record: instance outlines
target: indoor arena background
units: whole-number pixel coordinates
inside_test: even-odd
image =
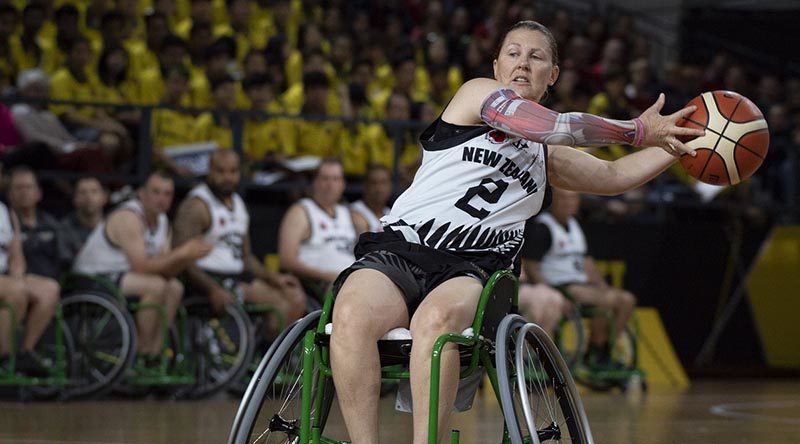
[[[211,149],[232,149],[243,155],[241,192],[250,213],[250,234],[254,253],[268,268],[278,271],[278,228],[287,208],[307,191],[310,181],[302,160],[331,156],[342,158],[347,179],[345,201],[358,200],[368,165],[381,163],[391,170],[394,198],[409,184],[418,162],[417,135],[438,115],[464,80],[490,75],[498,37],[514,22],[533,18],[551,28],[559,45],[561,74],[542,104],[558,111],[583,111],[618,119],[631,119],[651,105],[660,91],[666,94],[665,114],[676,111],[700,92],[727,89],[748,97],[762,110],[770,128],[770,150],[761,168],[746,182],[719,190],[701,186],[676,165],[650,183],[618,197],[584,196],[579,217],[600,270],[611,285],[628,289],[637,296],[638,355],[647,389],[598,391],[581,387],[596,442],[795,442],[800,434],[800,203],[800,54],[797,50],[800,5],[793,1],[619,0],[471,1],[267,0],[0,0],[0,158],[4,173],[25,164],[34,169],[44,194],[38,208],[60,219],[72,212],[72,186],[78,177],[97,176],[110,190],[109,210],[128,196],[151,171],[171,166],[177,189],[170,216],[200,176],[186,170],[203,163]],[[0,443],[122,443],[225,442],[240,398],[223,390],[208,399],[177,400],[166,390],[155,388],[133,399],[113,392],[97,400],[38,400],[0,370]],[[503,421],[490,390],[481,390],[471,412],[456,415],[455,424],[468,444],[499,441]],[[14,129],[14,107],[26,103],[54,112],[68,133],[53,143]],[[411,416],[393,411],[393,397],[382,405],[384,442],[411,442]],[[25,97],[17,83],[34,67],[49,78],[50,94]],[[626,145],[590,149],[590,153],[610,161],[634,150]],[[176,98],[168,99],[167,70],[186,72]],[[255,109],[249,87],[254,78],[264,79],[264,106]],[[84,37],[90,52],[87,61],[69,52]],[[88,73],[85,85],[69,73],[72,65]],[[332,427],[344,438],[341,419],[334,414]],[[304,97],[303,85],[316,90],[314,99]],[[117,53],[123,68],[109,61]]]

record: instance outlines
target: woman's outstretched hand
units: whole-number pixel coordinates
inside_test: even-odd
[[[660,112],[665,102],[665,95],[661,93],[655,103],[646,110],[639,116],[644,132],[643,137],[636,137],[643,141],[637,146],[657,146],[662,148],[671,155],[678,156],[683,154],[696,155],[695,151],[679,140],[678,136],[695,137],[704,135],[706,130],[683,127],[676,125],[680,120],[690,115],[696,110],[697,106],[689,106],[669,115],[661,115]]]

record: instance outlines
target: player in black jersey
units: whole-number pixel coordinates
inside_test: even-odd
[[[520,249],[524,221],[547,205],[547,184],[581,192],[612,195],[637,187],[672,165],[681,153],[695,154],[676,137],[703,135],[702,131],[678,127],[675,122],[694,111],[694,106],[662,117],[663,95],[638,118],[631,121],[616,121],[581,113],[558,114],[537,104],[559,75],[557,48],[552,34],[540,24],[528,21],[515,24],[503,39],[493,65],[495,79],[475,79],[463,84],[441,116],[421,136],[424,159],[409,189],[398,198],[389,215],[383,218],[384,233],[363,233],[356,248],[357,262],[337,278],[331,345],[331,359],[338,400],[353,444],[377,443],[380,376],[377,340],[393,327],[409,326],[413,337],[410,368],[414,414],[414,443],[427,443],[430,361],[433,343],[443,333],[458,333],[471,324],[486,276],[498,268],[509,268]],[[455,397],[459,364],[457,348],[452,343],[443,350],[438,431],[448,431],[449,414]],[[649,147],[612,162],[604,161],[569,146],[613,143]]]

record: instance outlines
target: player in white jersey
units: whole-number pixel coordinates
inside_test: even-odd
[[[378,232],[384,230],[380,221],[382,217],[389,213],[390,209],[387,205],[392,193],[391,173],[388,168],[383,165],[377,164],[373,164],[368,168],[364,178],[362,195],[362,199],[353,202],[350,206],[351,210],[363,217],[368,225],[368,230],[372,232]]]
[[[634,121],[614,121],[582,113],[556,113],[537,104],[559,74],[556,42],[549,30],[534,21],[516,23],[503,38],[493,65],[495,79],[474,79],[464,83],[437,120],[422,135],[423,160],[411,186],[395,201],[390,214],[383,219],[384,233],[363,233],[355,250],[358,261],[337,279],[331,342],[331,363],[341,409],[352,443],[377,442],[380,375],[377,340],[393,327],[409,326],[414,340],[410,361],[415,444],[427,443],[430,363],[433,342],[443,333],[458,333],[471,324],[486,276],[497,269],[510,267],[520,248],[525,221],[545,207],[548,184],[572,190],[611,195],[630,190],[653,178],[676,161],[680,153],[694,154],[676,136],[699,136],[705,132],[678,127],[675,122],[694,111],[693,106],[668,116],[659,115],[664,96]],[[445,436],[456,391],[459,360],[457,348],[448,344],[442,354],[439,431]],[[567,146],[604,144],[612,142],[650,147],[609,163]]]
[[[273,273],[267,270],[251,251],[249,228],[249,215],[242,199],[235,191],[241,180],[239,155],[231,150],[218,150],[211,156],[206,184],[195,187],[182,203],[176,216],[174,241],[176,245],[195,236],[201,236],[214,247],[209,255],[191,265],[187,270],[191,286],[206,294],[214,310],[221,311],[225,305],[235,302],[230,289],[225,288],[226,281],[239,289],[246,302],[272,305],[280,310],[286,323],[292,322],[304,313],[306,305],[305,294],[296,278],[292,275]],[[275,334],[279,322],[268,312],[268,335]]]
[[[522,253],[523,267],[528,275],[536,281],[556,288],[568,298],[580,304],[592,305],[606,309],[613,313],[615,332],[622,332],[634,310],[636,302],[635,296],[628,291],[609,286],[598,271],[590,254],[583,231],[575,218],[580,206],[580,197],[578,193],[554,188],[553,205],[549,212],[536,217],[537,224],[531,224],[526,231],[526,247]],[[592,320],[588,358],[591,364],[606,365],[610,364],[610,358],[608,320],[607,316],[597,316]]]
[[[122,204],[109,215],[106,220],[95,228],[80,251],[73,265],[74,270],[81,273],[104,276],[116,282],[124,295],[139,297],[142,304],[155,304],[164,306],[170,324],[173,319],[183,296],[183,284],[174,277],[193,261],[209,253],[211,247],[200,238],[193,239],[177,248],[171,248],[169,223],[166,214],[171,205],[174,192],[174,185],[171,177],[155,172],[150,175],[138,191],[137,197]],[[158,311],[150,309],[141,309],[136,312],[138,351],[148,365],[157,362],[161,349],[161,321]]]
[[[324,159],[315,173],[312,181],[310,197],[304,198],[291,206],[284,216],[280,226],[278,251],[282,268],[293,273],[302,279],[307,288],[320,298],[325,288],[335,280],[339,273],[351,265],[355,259],[353,251],[358,234],[367,230],[367,224],[364,218],[350,210],[347,206],[340,203],[345,187],[345,181],[342,163],[337,159]]]

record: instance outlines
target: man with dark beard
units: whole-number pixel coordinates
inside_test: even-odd
[[[208,296],[213,309],[219,313],[227,304],[234,303],[234,294],[242,294],[245,302],[272,305],[280,311],[287,324],[299,318],[305,311],[305,294],[297,279],[291,275],[268,272],[251,251],[249,233],[249,214],[241,197],[235,192],[240,182],[240,156],[232,150],[220,150],[211,155],[206,183],[195,187],[181,204],[176,217],[174,241],[176,246],[200,234],[213,248],[210,254],[198,260],[187,269],[190,285]],[[273,319],[268,319],[268,324],[274,329],[277,325]]]

